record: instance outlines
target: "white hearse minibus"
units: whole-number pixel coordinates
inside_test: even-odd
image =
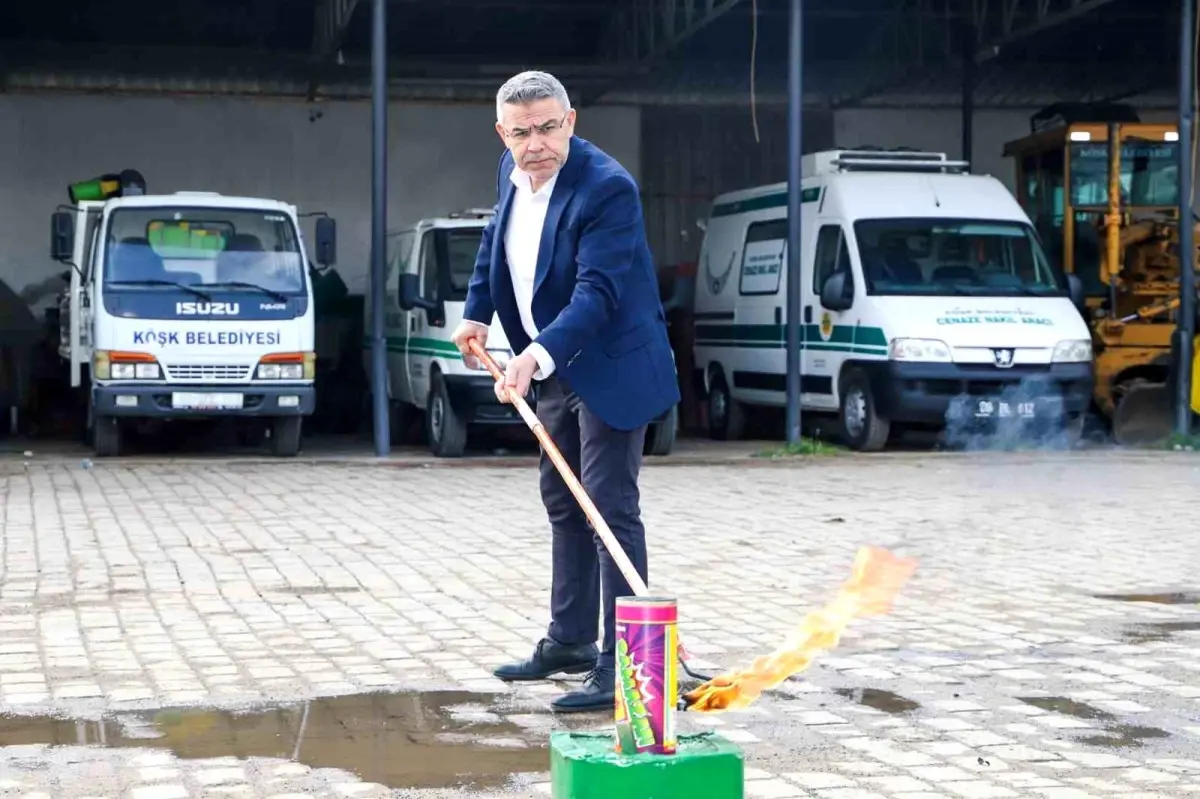
[[[1080,311],[1083,293],[1077,279],[1052,267],[1028,218],[1007,188],[994,177],[969,174],[966,163],[949,161],[943,153],[863,148],[816,152],[803,157],[801,220],[801,406],[804,411],[837,414],[840,436],[852,450],[882,450],[891,432],[909,427],[992,426],[1000,423],[1048,426],[1069,439],[1078,438],[1090,401],[1093,378],[1091,337]],[[696,378],[706,395],[709,435],[718,441],[740,437],[749,406],[786,406],[787,183],[780,183],[717,196],[706,223],[694,296]]]

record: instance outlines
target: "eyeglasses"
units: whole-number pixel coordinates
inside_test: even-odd
[[[566,119],[569,113],[559,120],[553,120],[528,128],[516,128],[506,131],[506,135],[510,138],[517,141],[523,141],[529,139],[533,131],[536,131],[539,135],[548,136],[558,132],[565,124]]]

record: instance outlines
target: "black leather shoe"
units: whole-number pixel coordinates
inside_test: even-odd
[[[533,655],[528,659],[520,662],[502,665],[494,670],[494,675],[501,680],[510,681],[530,681],[543,680],[557,673],[574,674],[587,672],[594,668],[598,654],[595,644],[568,646],[559,643],[549,638],[544,638],[538,644]]]
[[[581,688],[567,693],[551,702],[552,709],[558,712],[582,712],[601,711],[614,712],[615,667],[596,668],[587,676]]]

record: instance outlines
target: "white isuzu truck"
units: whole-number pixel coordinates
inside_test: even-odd
[[[62,331],[60,354],[69,364],[72,385],[87,396],[87,435],[97,456],[119,456],[125,431],[132,425],[184,419],[223,417],[253,418],[267,424],[273,453],[293,457],[300,448],[302,419],[315,409],[315,331],[312,289],[297,208],[282,201],[199,192],[147,195],[141,175],[128,170],[71,186],[72,205],[52,214],[52,258],[70,266],[70,286],[60,300]],[[335,262],[336,227],[332,218],[317,215],[315,261],[323,266]]]

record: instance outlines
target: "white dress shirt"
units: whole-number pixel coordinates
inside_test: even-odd
[[[531,309],[534,291],[535,278],[540,242],[550,198],[557,180],[557,174],[535,192],[528,174],[515,167],[509,176],[515,190],[506,229],[495,233],[503,237],[504,248],[523,329],[532,341],[540,332],[535,324]],[[533,379],[542,380],[548,378],[555,370],[556,366],[550,354],[540,344],[533,342],[527,350],[540,366]],[[487,327],[481,320],[466,320]]]

